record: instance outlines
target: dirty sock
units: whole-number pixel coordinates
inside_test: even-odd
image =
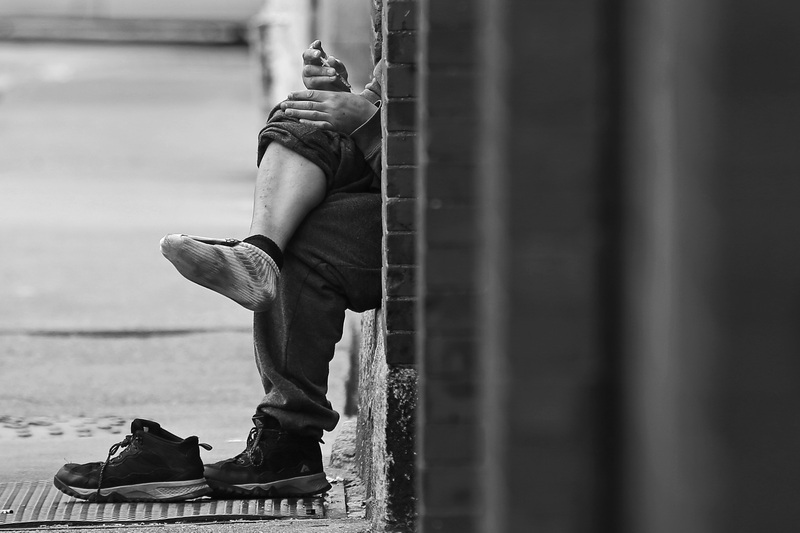
[[[267,252],[250,243],[231,239],[225,240],[191,236],[182,234],[170,234],[161,239],[161,252],[184,277],[195,283],[215,291],[235,301],[247,309],[257,312],[266,310],[275,298],[279,273],[279,268],[275,261]]]
[[[257,247],[269,255],[276,264],[279,270],[281,270],[283,265],[283,253],[278,245],[272,239],[260,234],[255,234],[243,239],[243,241]]]

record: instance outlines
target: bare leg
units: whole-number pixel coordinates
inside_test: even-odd
[[[161,252],[176,268],[187,279],[230,298],[251,311],[265,311],[275,297],[282,253],[297,228],[309,212],[323,201],[326,190],[325,175],[320,168],[305,158],[275,142],[268,146],[257,173],[250,236],[246,241],[211,239],[180,234],[166,235],[161,242]]]
[[[306,215],[324,199],[326,185],[323,171],[305,158],[277,143],[273,142],[268,146],[257,175],[254,198],[253,216],[250,229],[250,235],[263,235],[270,238],[283,250]]]

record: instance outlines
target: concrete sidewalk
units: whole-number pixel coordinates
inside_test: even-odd
[[[241,452],[251,424],[250,417],[263,392],[255,369],[250,331],[252,315],[223,297],[185,281],[159,253],[158,242],[165,233],[182,232],[221,237],[243,237],[249,226],[255,163],[255,137],[263,121],[256,104],[255,81],[247,48],[0,42],[0,241],[0,416],[8,421],[46,420],[72,429],[53,434],[43,425],[29,424],[30,435],[20,434],[14,424],[0,423],[0,481],[47,479],[66,461],[102,461],[110,446],[123,438],[133,417],[151,418],[178,435],[197,435],[215,447],[203,457],[210,462]],[[350,336],[345,336],[332,365],[330,399],[339,410],[343,408]],[[284,531],[290,523],[165,527],[180,531]],[[99,427],[99,419],[124,419],[120,435]],[[333,531],[361,531],[346,520]],[[327,457],[336,435],[325,435]]]

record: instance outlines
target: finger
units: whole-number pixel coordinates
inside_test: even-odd
[[[303,52],[302,57],[304,64],[321,65],[322,63],[322,53],[320,50],[314,49],[309,48]]]
[[[309,46],[308,50],[311,61],[315,63],[320,62],[327,57],[320,40],[314,40]],[[306,55],[304,51],[304,61]]]
[[[307,88],[315,90],[330,90],[336,88],[339,78],[335,77],[331,78],[323,77],[321,78],[307,78],[304,80],[304,84]]]
[[[282,108],[287,109],[306,110],[310,110],[321,109],[320,104],[315,101],[303,100],[287,100],[282,103]]]
[[[281,104],[281,108],[285,110],[292,109],[307,112],[313,111],[325,113],[330,113],[331,109],[327,102],[321,102],[305,100],[294,100],[296,101],[286,100]]]
[[[327,113],[318,111],[297,109],[288,108],[284,111],[286,115],[295,118],[308,121],[329,122],[332,117]]]
[[[327,61],[328,65],[333,68],[336,74],[343,75],[347,75],[347,70],[343,62],[342,62],[333,56],[328,56]]]
[[[325,121],[321,121],[301,119],[299,121],[300,123],[310,125],[320,129],[324,129],[331,130],[333,129],[333,125],[329,122]]]
[[[288,99],[283,101],[280,105],[282,109],[309,109],[309,104],[314,103],[306,100],[296,100]]]
[[[312,78],[316,77],[320,77],[329,78],[335,79],[337,73],[334,68],[326,67],[315,65],[306,64],[303,68],[302,73],[304,77]]]
[[[293,101],[322,101],[324,98],[321,91],[309,90],[304,90],[302,91],[295,91],[288,94],[288,100]]]

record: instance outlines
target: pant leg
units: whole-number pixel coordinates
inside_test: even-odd
[[[256,363],[263,383],[265,395],[256,412],[274,416],[286,430],[320,438],[324,430],[333,430],[339,418],[326,397],[329,365],[334,353],[335,344],[341,339],[345,309],[360,311],[379,307],[381,298],[381,208],[379,195],[372,193],[341,193],[331,195],[304,220],[284,252],[284,265],[280,278],[277,297],[269,311],[254,314],[254,343]]]
[[[277,142],[308,160],[320,169],[325,177],[327,194],[339,192],[365,192],[376,186],[377,178],[355,142],[349,135],[305,124],[294,118],[288,117],[276,106],[270,115],[269,121],[259,133],[257,152],[257,164],[260,165],[270,143]]]

